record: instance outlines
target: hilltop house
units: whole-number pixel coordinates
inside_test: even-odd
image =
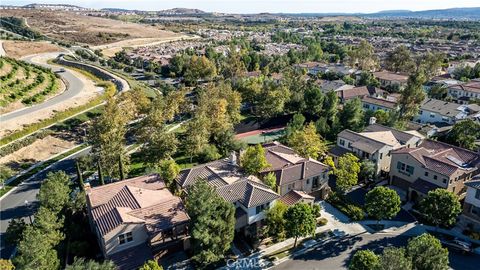
[[[459,195],[463,195],[465,191],[464,183],[472,179],[475,175],[479,174],[480,162],[480,154],[465,149],[440,142],[429,140],[424,140],[421,144],[416,147],[409,148],[405,147],[391,151],[390,183],[402,189],[407,193],[410,200],[417,202],[431,190],[438,188],[443,188]]]
[[[180,198],[174,195],[166,188],[164,183],[157,174],[153,174],[116,182],[92,188],[86,186],[87,206],[88,215],[92,229],[95,233],[104,257],[115,262],[120,269],[134,269],[143,264],[145,260],[153,258],[152,253],[164,252],[170,250],[183,250],[188,249],[190,245],[188,233],[188,226],[190,219]]]
[[[347,153],[352,153],[361,159],[367,159],[373,162],[376,166],[376,175],[390,171],[391,151],[397,149],[404,147],[415,147],[420,143],[423,137],[419,134],[415,132],[407,132],[401,131],[388,127],[377,124],[372,124],[367,127],[364,132],[359,133],[346,129],[339,133],[337,137],[337,145],[329,151],[335,163],[337,163],[339,157]]]

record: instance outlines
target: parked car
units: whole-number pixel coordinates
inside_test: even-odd
[[[468,253],[472,251],[472,248],[470,243],[458,239],[454,239],[452,240],[447,240],[441,241],[444,246],[449,249],[464,253]]]

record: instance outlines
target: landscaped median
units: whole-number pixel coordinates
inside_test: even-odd
[[[88,147],[85,143],[75,147],[71,149],[40,163],[38,163],[25,171],[19,175],[12,178],[6,183],[0,191],[0,198],[13,188],[36,174],[42,171],[51,165],[63,159],[84,149]]]

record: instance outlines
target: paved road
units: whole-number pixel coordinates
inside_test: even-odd
[[[370,249],[379,254],[386,246],[405,246],[410,237],[402,235],[395,236],[393,235],[364,233],[362,234],[341,239],[332,239],[304,254],[298,256],[279,265],[274,268],[276,270],[294,270],[298,269],[309,270],[325,270],[346,269],[351,258],[355,251],[359,249]],[[478,264],[480,261],[480,255],[464,255],[451,251],[449,256],[451,268],[457,270],[471,270],[478,269]]]
[[[47,170],[39,174],[19,185],[17,189],[1,199],[0,204],[0,240],[1,244],[0,249],[0,254],[1,258],[9,258],[14,248],[5,246],[4,240],[3,236],[8,226],[9,221],[14,218],[25,217],[26,222],[30,222],[28,216],[31,216],[36,211],[37,205],[36,195],[38,193],[41,182],[45,179],[48,172],[53,171],[62,170],[72,176],[76,174],[74,163],[74,159],[80,156],[86,155],[89,151],[89,147],[72,156],[55,164]],[[25,201],[29,201],[29,206],[25,205]]]
[[[36,105],[1,115],[0,117],[0,121],[5,121],[14,119],[18,117],[24,116],[54,105],[59,104],[74,97],[80,93],[84,87],[84,83],[71,72],[67,68],[64,72],[57,73],[68,83],[67,89],[63,93],[52,98],[46,101]],[[50,59],[56,58],[60,53],[47,53],[45,54],[28,56],[22,59],[27,62],[50,68],[54,71],[60,70],[60,67],[44,63],[39,63],[37,57],[40,57]]]

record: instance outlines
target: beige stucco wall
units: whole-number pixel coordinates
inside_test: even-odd
[[[105,246],[105,254],[109,255],[126,249],[132,247],[142,244],[146,242],[148,237],[146,229],[144,224],[128,223],[130,224],[123,224],[119,226],[113,230],[103,237]],[[118,236],[128,232],[132,232],[133,241],[120,245],[119,243]]]

